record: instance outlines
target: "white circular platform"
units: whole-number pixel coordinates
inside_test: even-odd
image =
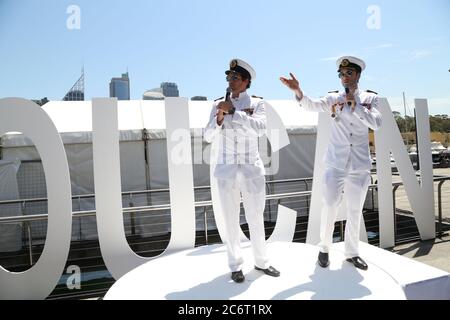
[[[324,269],[317,265],[318,248],[309,244],[286,242],[268,243],[268,251],[271,264],[281,272],[281,276],[276,278],[265,275],[261,272],[254,270],[252,253],[250,243],[243,243],[245,282],[237,284],[232,281],[228,267],[226,250],[223,245],[204,246],[157,258],[142,265],[128,273],[117,281],[106,294],[105,299],[191,300],[196,299],[209,300],[222,299],[260,300],[311,299],[392,299],[400,300],[407,299],[401,287],[390,275],[365,258],[369,266],[367,271],[359,270],[345,260],[343,253],[335,249],[330,251],[330,266]]]

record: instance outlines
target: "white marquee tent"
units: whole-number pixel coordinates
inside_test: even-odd
[[[169,188],[165,136],[165,118],[164,101],[153,101],[136,100],[132,101],[118,101],[122,192]],[[76,102],[52,101],[42,107],[53,121],[63,140],[69,165],[73,196],[94,193],[92,149],[92,109],[91,101]],[[318,114],[302,110],[295,101],[281,100],[267,101],[278,113],[287,129],[291,144],[279,152],[279,172],[267,180],[312,177],[314,161]],[[25,198],[46,197],[45,181],[39,155],[31,140],[20,134],[6,134],[1,137],[2,153],[0,176],[0,200],[8,200],[16,198]],[[212,105],[212,101],[189,101],[189,114],[191,131],[193,142],[202,141],[202,130],[207,123]],[[96,218],[87,217],[74,221],[73,236],[78,239],[90,239],[96,232],[92,225]],[[209,164],[194,164],[194,186],[209,186]],[[168,203],[168,199],[154,195],[150,197],[144,195],[135,197],[131,200],[134,206]],[[94,209],[94,198],[74,200],[73,211]],[[202,155],[207,143],[193,143],[193,158],[198,159]],[[18,184],[10,183],[11,171],[5,168],[16,166],[18,162],[22,163],[17,175]],[[45,213],[45,207],[37,204],[28,208],[25,214]],[[0,206],[0,216],[11,215]],[[124,207],[129,206],[129,198],[124,197]],[[33,230],[37,233],[46,231]],[[195,197],[197,201],[203,199]]]

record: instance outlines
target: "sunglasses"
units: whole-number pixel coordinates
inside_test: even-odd
[[[345,70],[347,71],[341,72],[338,73],[338,77],[341,78],[345,76],[350,76],[355,72],[352,70]]]
[[[233,73],[231,73],[226,76],[226,81],[235,81],[243,79],[238,75]]]

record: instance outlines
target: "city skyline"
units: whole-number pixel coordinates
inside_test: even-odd
[[[142,99],[142,94],[155,83],[168,82],[177,83],[182,97],[207,96],[211,101],[224,95],[226,85],[224,72],[231,58],[238,57],[247,61],[256,69],[257,77],[249,91],[268,100],[292,99],[291,93],[279,82],[279,78],[293,72],[300,81],[304,92],[313,97],[324,96],[328,91],[341,89],[334,62],[338,56],[348,54],[355,55],[365,60],[368,65],[361,78],[361,88],[376,91],[383,97],[387,97],[393,110],[404,113],[402,93],[406,92],[407,114],[412,116],[413,98],[428,98],[430,114],[450,114],[450,77],[448,56],[450,56],[450,2],[445,0],[427,1],[361,1],[357,3],[346,0],[340,2],[300,3],[292,0],[249,2],[228,1],[221,7],[204,0],[195,0],[181,3],[175,0],[161,1],[95,1],[23,1],[1,0],[0,5],[0,59],[3,63],[4,78],[0,86],[0,97],[17,96],[32,99],[47,97],[51,100],[60,100],[77,78],[81,67],[86,67],[85,100],[109,96],[108,83],[113,76],[129,70],[132,81],[130,99]],[[227,10],[239,7],[239,15],[228,14]]]

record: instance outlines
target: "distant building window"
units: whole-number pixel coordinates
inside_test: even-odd
[[[162,92],[165,97],[179,97],[179,91],[176,83],[163,82],[161,85]]]
[[[122,77],[118,78],[112,78],[110,84],[110,97],[115,97],[119,100],[130,100],[130,83],[128,73],[122,74]]]

